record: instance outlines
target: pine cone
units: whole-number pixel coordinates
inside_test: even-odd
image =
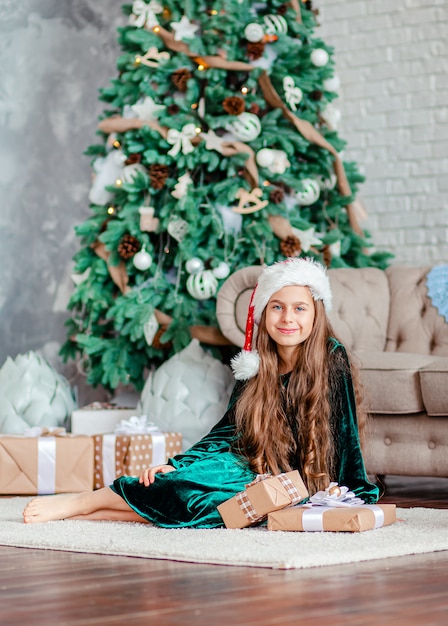
[[[178,105],[174,104],[172,104],[168,106],[167,110],[170,115],[176,115],[179,111],[180,110]]]
[[[270,202],[274,204],[278,204],[282,202],[284,198],[284,192],[283,190],[279,188],[275,188],[270,192],[269,197]]]
[[[248,57],[252,60],[256,60],[262,57],[262,56],[264,52],[265,44],[261,41],[259,42],[249,42],[247,45],[247,51]]]
[[[243,98],[236,96],[231,96],[225,98],[222,104],[223,107],[226,112],[231,115],[239,115],[245,111],[245,102]]]
[[[300,241],[297,237],[293,236],[289,236],[282,240],[280,244],[280,249],[282,253],[285,257],[290,257],[299,256],[302,250]]]
[[[192,78],[192,74],[189,70],[184,68],[179,69],[174,71],[172,75],[171,74],[171,79],[173,83],[178,90],[182,92],[186,92],[188,85],[188,80]]]
[[[137,153],[133,154],[130,154],[126,160],[124,164],[127,166],[128,165],[137,164],[135,163],[140,163],[142,159],[142,155]]]
[[[169,170],[168,166],[159,164],[152,164],[149,168],[149,173],[151,185],[154,189],[159,190],[163,187],[169,174]]]
[[[323,92],[319,90],[313,90],[309,95],[312,100],[317,101],[321,100],[323,96]]]
[[[123,236],[118,246],[117,250],[120,257],[124,260],[130,259],[139,251],[141,247],[140,243],[137,238],[129,234]]]

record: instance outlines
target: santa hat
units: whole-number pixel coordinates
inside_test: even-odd
[[[256,375],[259,368],[259,354],[253,347],[254,324],[259,324],[262,314],[272,295],[287,286],[307,286],[310,290],[312,296],[315,301],[322,300],[327,312],[331,310],[332,300],[330,285],[324,266],[310,258],[290,258],[282,262],[276,263],[264,269],[251,296],[246,324],[245,344],[242,351],[232,359],[231,366],[236,380],[246,380]]]

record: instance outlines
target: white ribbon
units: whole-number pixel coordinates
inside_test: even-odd
[[[323,522],[323,516],[326,510],[331,510],[331,507],[316,507],[314,508],[310,508],[303,510],[302,521],[303,530],[308,532],[315,531],[324,531]]]
[[[56,437],[49,437],[47,436],[38,438],[38,469],[37,492],[40,495],[54,494],[56,485],[55,471],[56,469]]]
[[[303,530],[308,532],[319,531],[324,531],[324,525],[323,520],[326,511],[334,510],[334,506],[317,506],[315,507],[306,508],[303,510],[302,521]],[[374,513],[375,517],[374,529],[381,528],[384,524],[384,513],[380,506],[374,505],[361,505],[363,509],[367,508]]]
[[[283,80],[283,87],[285,94],[285,98],[291,109],[294,111],[298,108],[296,105],[300,103],[303,97],[303,93],[301,89],[295,86],[294,80],[291,76],[286,76]]]
[[[124,420],[121,420],[119,424],[115,427],[115,434],[149,434],[161,432],[159,428],[152,422],[149,422],[146,414],[141,416],[132,416],[128,419]]]
[[[115,454],[116,434],[104,434],[102,437],[102,464],[103,484],[107,486],[113,483],[116,478],[116,458]]]
[[[195,138],[197,136],[195,124],[191,123],[184,126],[181,131],[170,128],[167,134],[167,142],[174,146],[169,150],[168,154],[175,157],[181,149],[183,154],[191,153],[194,149],[191,139]]]
[[[164,434],[161,432],[156,434],[152,434],[152,466],[158,465],[162,465],[166,463],[166,439]]]

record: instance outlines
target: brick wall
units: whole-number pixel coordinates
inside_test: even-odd
[[[362,225],[371,232],[376,247],[395,253],[395,262],[416,265],[448,263],[448,3],[444,0],[315,0],[312,6],[320,11],[315,35],[334,48],[336,73],[341,82],[339,97],[334,103],[342,115],[338,133],[348,142],[343,159],[355,161],[366,179],[360,190],[360,196],[369,216]]]

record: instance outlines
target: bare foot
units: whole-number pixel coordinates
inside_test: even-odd
[[[38,497],[31,500],[26,506],[23,512],[24,523],[34,523],[45,522],[53,520],[61,520],[81,513],[81,494],[63,494],[57,495]]]

